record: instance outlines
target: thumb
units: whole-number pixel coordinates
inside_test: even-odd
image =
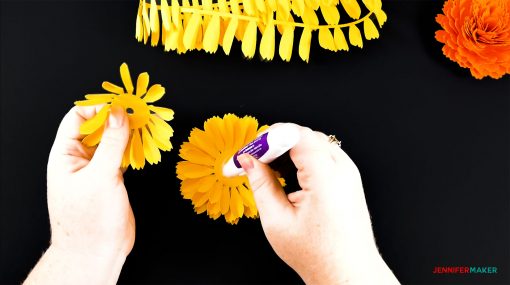
[[[101,140],[89,165],[92,168],[108,175],[117,175],[120,168],[123,156],[129,137],[129,124],[127,116],[122,107],[114,105],[112,105],[108,119]]]
[[[272,169],[267,165],[262,163],[248,154],[243,154],[238,157],[238,160],[246,173],[253,192],[257,208],[260,214],[261,221],[263,225],[281,218],[289,214],[292,210],[292,206],[275,175]]]

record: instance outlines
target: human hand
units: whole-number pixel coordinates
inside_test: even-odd
[[[93,117],[98,109],[91,107],[73,107],[62,120],[49,157],[47,177],[47,192],[51,231],[51,246],[26,280],[25,284],[115,284],[126,257],[133,247],[135,238],[135,221],[123,180],[123,173],[120,167],[129,134],[129,124],[126,113],[121,107],[112,106],[100,144],[93,148],[88,148],[81,143],[82,136],[79,132],[80,125],[88,119]]]
[[[300,275],[307,284],[398,284],[397,280],[379,255],[374,239],[360,175],[356,166],[337,144],[330,143],[326,135],[294,124],[288,126],[299,128],[300,138],[298,143],[290,152],[290,156],[298,170],[297,176],[301,190],[286,195],[271,169],[266,165],[246,154],[239,156],[238,160],[247,174],[259,212],[260,218],[266,237],[277,254]]]

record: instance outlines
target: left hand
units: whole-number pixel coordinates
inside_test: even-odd
[[[98,109],[94,107],[73,107],[65,117],[61,123],[49,157],[47,177],[47,187],[48,204],[51,228],[51,246],[61,251],[80,255],[95,256],[103,258],[113,256],[124,258],[129,254],[133,247],[135,238],[135,219],[129,201],[123,178],[123,173],[120,167],[123,155],[129,136],[129,124],[127,116],[123,109],[117,106],[112,106],[100,144],[96,147],[90,148],[81,143],[83,136],[79,132],[80,125],[85,121],[93,117]]]

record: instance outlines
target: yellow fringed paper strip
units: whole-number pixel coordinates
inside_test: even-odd
[[[223,176],[222,168],[226,161],[234,155],[237,151],[257,137],[259,133],[265,130],[267,126],[258,127],[258,122],[255,118],[248,116],[240,118],[232,114],[227,114],[222,117],[213,117],[204,122],[203,130],[195,128],[191,131],[188,142],[184,142],[180,147],[179,156],[184,160],[177,163],[176,169],[177,177],[182,180],[180,190],[183,197],[192,201],[196,214],[207,212],[209,218],[216,219],[222,215],[229,224],[236,224],[241,217],[257,218],[258,213],[250,186],[246,176],[230,177]],[[283,187],[285,183],[283,178],[278,178]]]
[[[372,20],[376,20],[381,29],[387,19],[380,0],[361,0],[368,11],[366,15],[361,16],[362,8],[356,0],[217,0],[192,0],[191,4],[188,0],[169,0],[151,1],[140,0],[136,22],[136,39],[146,44],[150,36],[152,46],[156,46],[160,41],[166,51],[176,51],[180,54],[192,50],[204,50],[209,53],[215,53],[220,45],[227,56],[230,52],[234,37],[242,43],[242,52],[248,58],[254,57],[258,44],[260,57],[265,60],[273,60],[275,51],[275,27],[281,36],[278,52],[283,61],[289,61],[292,55],[295,28],[302,28],[298,51],[302,60],[308,62],[313,31],[319,31],[319,43],[322,48],[336,52],[340,50],[348,51],[349,47],[344,34],[344,30],[348,32],[348,38],[351,45],[363,48],[363,39],[358,24],[363,27],[365,39],[370,40],[379,38],[379,32]],[[343,8],[353,21],[340,24],[339,5]],[[318,14],[319,10],[326,24],[320,24]],[[257,37],[258,31],[262,34],[259,44]]]
[[[106,81],[102,83],[102,88],[111,93],[101,94],[89,94],[85,95],[86,100],[76,101],[75,106],[88,106],[103,105],[98,113],[80,126],[80,133],[86,135],[81,142],[90,147],[97,145],[101,139],[108,113],[112,105],[121,106],[128,114],[130,133],[129,140],[122,161],[122,167],[126,169],[130,164],[133,169],[143,169],[146,160],[151,164],[158,164],[162,158],[159,150],[169,151],[173,148],[169,138],[173,136],[173,130],[165,121],[173,120],[174,114],[173,110],[148,104],[153,103],[162,98],[165,93],[165,88],[158,84],[154,84],[149,89],[149,75],[145,72],[140,74],[136,83],[136,93],[132,81],[127,64],[123,63],[120,68],[120,73],[124,88]]]

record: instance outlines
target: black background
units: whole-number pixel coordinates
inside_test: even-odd
[[[213,222],[204,215],[194,215],[190,201],[181,198],[175,173],[178,146],[186,139],[192,127],[200,127],[208,117],[230,113],[255,115],[262,123],[292,121],[342,138],[344,149],[357,164],[361,171],[378,245],[383,256],[398,278],[405,284],[508,284],[510,260],[509,234],[510,146],[510,78],[477,80],[441,54],[441,45],[434,40],[435,15],[441,11],[442,1],[385,1],[384,6],[389,18],[378,40],[367,42],[362,50],[354,47],[347,53],[331,53],[320,48],[314,33],[310,64],[301,63],[295,49],[292,62],[284,63],[278,58],[271,62],[243,59],[239,44],[234,45],[230,56],[192,52],[181,56],[138,43],[133,36],[138,1],[106,2],[85,1],[81,2],[0,2],[1,102],[0,283],[20,283],[47,247],[49,238],[45,180],[47,158],[58,124],[73,102],[87,93],[100,93],[102,80],[121,83],[118,68],[123,61],[128,62],[132,76],[147,70],[153,83],[161,83],[168,90],[160,105],[174,108],[175,150],[164,154],[162,164],[126,173],[126,183],[137,223],[137,234],[135,246],[124,267],[118,283],[241,284],[301,284],[300,278],[276,256],[265,239],[258,220],[241,220],[238,226],[227,225],[222,219]],[[457,266],[498,266],[498,275],[433,275],[433,266]]]

